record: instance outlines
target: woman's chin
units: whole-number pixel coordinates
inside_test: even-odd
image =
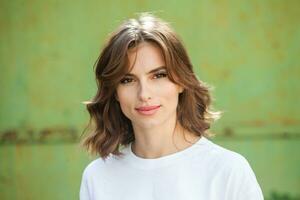
[[[159,121],[151,119],[146,119],[148,120],[138,120],[140,121],[133,124],[135,124],[139,127],[145,129],[150,129],[158,127],[160,125]]]

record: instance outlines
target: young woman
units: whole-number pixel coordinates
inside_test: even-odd
[[[194,73],[192,65],[185,49],[179,38],[167,23],[152,15],[143,13],[136,19],[127,20],[112,34],[97,61],[95,71],[98,88],[97,95],[86,105],[91,117],[89,126],[93,129],[84,139],[82,144],[92,153],[96,153],[100,157],[91,162],[83,172],[80,193],[80,200],[207,200],[263,200],[262,192],[254,174],[246,159],[239,154],[226,149],[215,144],[208,139],[208,130],[212,122],[219,117],[220,113],[211,110],[211,98],[208,86],[198,79]]]

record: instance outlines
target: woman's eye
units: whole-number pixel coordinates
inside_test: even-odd
[[[124,78],[119,82],[122,84],[127,84],[133,81],[133,79],[131,78]]]
[[[155,80],[156,79],[159,78],[162,78],[167,77],[167,73],[165,72],[161,72],[154,75]]]

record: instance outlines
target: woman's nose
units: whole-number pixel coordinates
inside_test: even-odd
[[[143,102],[147,101],[152,98],[151,95],[151,88],[149,84],[145,81],[144,82],[140,82],[139,86],[138,95],[139,100],[143,101]]]

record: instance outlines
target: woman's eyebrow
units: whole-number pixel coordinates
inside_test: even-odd
[[[162,66],[158,67],[149,71],[149,72],[146,73],[149,74],[150,74],[158,71],[162,69],[166,69],[166,67],[165,66]]]
[[[162,69],[166,69],[166,67],[165,66],[162,66],[158,67],[154,69],[153,69],[146,73],[149,74],[154,73]],[[135,76],[135,75],[131,73],[127,73],[127,74],[124,75],[126,76]]]

